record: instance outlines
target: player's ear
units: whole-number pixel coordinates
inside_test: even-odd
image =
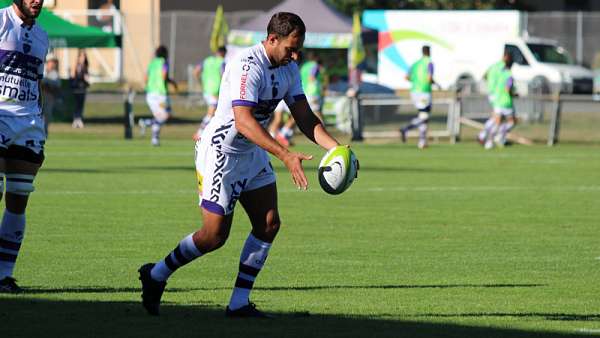
[[[275,45],[278,40],[278,36],[275,34],[269,34],[267,37],[267,43],[269,43],[271,45]]]

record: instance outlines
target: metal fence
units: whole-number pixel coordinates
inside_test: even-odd
[[[161,44],[165,45],[169,50],[169,62],[171,66],[171,72],[170,76],[177,81],[187,81],[188,65],[198,63],[211,54],[209,46],[210,37],[214,20],[214,12],[172,11],[160,14],[160,38]],[[226,13],[225,16],[229,27],[238,27],[244,22],[256,16],[261,11],[239,11]]]
[[[534,95],[520,98],[515,99],[515,109],[519,123],[514,132],[514,140],[527,144],[535,143],[553,145],[559,142],[600,144],[600,134],[597,130],[600,126],[600,102],[594,101],[591,95]],[[448,93],[441,93],[434,97],[430,122],[430,138],[448,140],[453,143],[458,140],[474,140],[477,133],[491,114],[492,109],[486,96],[477,94],[464,94],[460,96],[453,96]],[[400,139],[399,128],[407,123],[416,115],[416,111],[408,97],[392,95],[359,96],[358,105],[358,113],[351,111],[341,111],[340,114],[359,115],[358,122],[353,125],[353,139],[390,138]],[[418,135],[415,133],[409,133],[409,137]]]

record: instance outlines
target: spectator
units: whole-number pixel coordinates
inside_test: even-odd
[[[52,120],[54,108],[57,102],[60,98],[61,86],[58,69],[59,65],[58,59],[51,55],[46,62],[44,77],[41,82],[41,86],[43,95],[43,101],[42,112],[44,120],[46,137],[48,136],[48,128],[49,124]]]
[[[89,64],[86,52],[81,48],[78,53],[77,62],[73,71],[71,81],[71,88],[72,86],[75,102],[75,109],[73,115],[73,119],[72,128],[84,128],[83,117],[86,95],[89,84],[89,77],[88,70]]]

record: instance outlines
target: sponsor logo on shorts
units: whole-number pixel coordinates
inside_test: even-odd
[[[211,194],[209,200],[216,203],[220,200],[219,195],[221,191],[223,175],[223,168],[225,164],[225,155],[221,151],[217,151],[217,159],[215,165],[214,174],[212,180],[212,185],[211,183],[212,188],[210,192]]]

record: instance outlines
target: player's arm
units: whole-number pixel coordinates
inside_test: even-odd
[[[169,77],[169,67],[168,63],[165,62],[162,69],[162,77],[165,82],[165,85],[168,87],[169,84],[172,84],[176,92],[177,90],[178,92],[178,87],[176,82]]]
[[[252,113],[253,108],[245,106],[234,106],[233,111],[234,109],[235,126],[238,131],[250,141],[272,154],[283,162],[292,175],[292,179],[295,185],[300,188],[306,189],[308,185],[308,181],[304,173],[301,162],[303,160],[311,160],[312,156],[300,153],[290,152],[276,141],[258,122],[254,117]]]
[[[314,113],[311,109],[305,97],[304,97],[289,105],[290,110],[300,130],[312,141],[327,150],[339,145],[339,143],[327,132],[319,118]]]

